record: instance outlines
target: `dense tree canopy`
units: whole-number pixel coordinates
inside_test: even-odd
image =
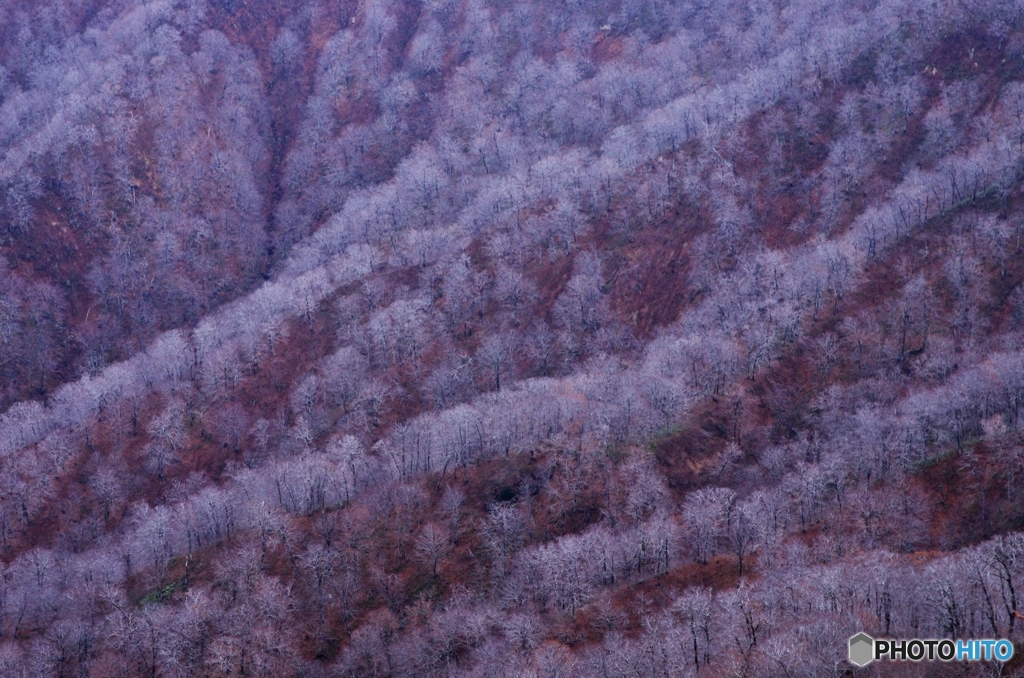
[[[1024,7],[1014,2],[578,2],[263,0],[0,1],[0,674],[7,676],[540,676],[845,675],[849,636],[1022,638],[1024,323]],[[881,675],[981,675],[992,666],[877,665]]]

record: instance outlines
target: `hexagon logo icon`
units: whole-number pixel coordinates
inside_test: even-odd
[[[874,639],[866,634],[861,632],[849,639],[849,661],[859,667],[863,667],[873,661],[873,651]]]

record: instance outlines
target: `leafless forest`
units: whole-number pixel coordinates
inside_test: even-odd
[[[1024,50],[1024,2],[1015,0],[0,0],[0,675],[7,677],[667,677],[1022,676],[1024,647],[1010,664],[880,663],[859,671],[846,661],[846,639],[861,630],[878,637],[1024,638]]]

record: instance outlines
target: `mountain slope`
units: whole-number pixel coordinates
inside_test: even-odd
[[[1017,5],[976,3],[910,8],[901,3],[556,3],[249,3],[188,1],[63,4],[0,7],[0,181],[3,408],[0,418],[0,661],[4,675],[842,675],[848,637],[1017,637],[1022,543],[1020,404],[1024,390],[1021,177],[1024,170],[1024,25]],[[882,675],[943,675],[948,666],[880,664]]]

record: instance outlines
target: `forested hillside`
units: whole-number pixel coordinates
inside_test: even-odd
[[[0,676],[619,677],[1024,676],[1024,651],[1008,663],[878,662],[861,672],[846,660],[848,637],[1024,638],[1024,2],[1008,1],[649,0],[0,0]]]

